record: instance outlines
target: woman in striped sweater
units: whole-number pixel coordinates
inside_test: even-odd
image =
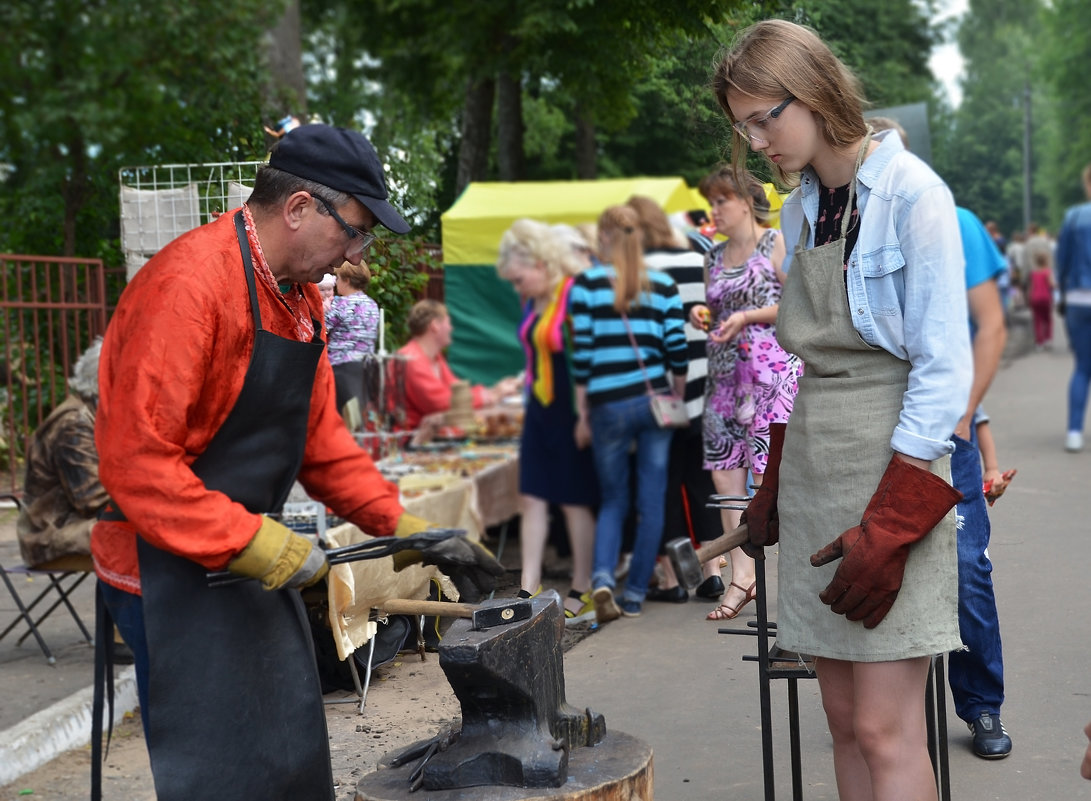
[[[602,499],[596,530],[592,574],[592,595],[599,624],[623,615],[636,617],[640,612],[654,568],[663,525],[665,488],[672,430],[659,428],[650,411],[647,392],[684,394],[687,360],[683,307],[676,285],[665,273],[647,270],[642,255],[642,235],[637,214],[625,205],[607,208],[598,221],[600,255],[605,263],[580,274],[572,289],[570,302],[574,331],[573,375],[577,396],[576,442],[591,443]],[[638,524],[631,565],[620,601],[614,600],[614,570],[620,553],[623,524],[629,509],[630,447],[636,442]]]

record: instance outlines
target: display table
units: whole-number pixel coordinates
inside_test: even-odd
[[[518,514],[518,453],[516,444],[453,447],[449,449],[408,453],[376,462],[381,471],[400,486],[402,504],[407,512],[439,526],[465,529],[471,539],[478,540],[485,528],[506,522]],[[448,579],[434,567],[411,566],[399,572],[394,572],[392,556],[335,566],[331,570],[329,580],[330,621],[339,655],[342,659],[373,636],[377,625],[369,619],[372,608],[391,598],[422,599],[427,597],[431,580],[438,580],[446,596],[457,599],[458,593]],[[371,538],[354,525],[346,523],[328,531],[326,538],[331,547],[339,547]]]

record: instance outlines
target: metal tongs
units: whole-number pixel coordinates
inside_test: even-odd
[[[402,538],[382,537],[327,550],[327,560],[330,566],[334,566],[364,560],[381,558],[405,550],[422,550],[439,542],[458,536],[466,536],[467,531],[463,529],[437,528],[427,530]],[[207,572],[208,587],[220,587],[251,579],[228,571]]]
[[[714,494],[709,496],[706,504],[706,508],[711,508],[742,511],[746,511],[751,496],[744,496]]]

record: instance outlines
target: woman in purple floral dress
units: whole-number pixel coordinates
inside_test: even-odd
[[[708,328],[708,376],[703,427],[705,468],[711,470],[718,493],[745,496],[748,469],[759,486],[764,473],[769,451],[769,423],[787,421],[797,390],[802,364],[798,358],[785,352],[776,341],[775,324],[783,277],[779,269],[785,253],[781,232],[761,225],[768,219],[769,206],[763,185],[748,174],[740,175],[737,183],[730,167],[724,167],[704,178],[699,189],[709,202],[717,232],[729,237],[706,254],[707,307],[697,306],[691,313],[694,325],[704,321]],[[754,560],[738,548],[730,552],[731,580],[718,608],[708,615],[709,620],[733,619],[756,596]],[[725,532],[739,525],[740,511],[722,511]]]

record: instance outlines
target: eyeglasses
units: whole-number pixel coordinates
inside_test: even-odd
[[[375,240],[376,236],[371,232],[363,231],[349,224],[342,218],[328,201],[319,195],[313,195],[311,196],[322,204],[332,218],[338,222],[348,236],[351,241],[360,237],[360,242],[354,242],[350,252],[353,254],[365,252]]]
[[[768,145],[768,131],[770,123],[778,119],[781,114],[796,98],[790,94],[784,101],[766,113],[755,119],[741,121],[734,123],[733,128],[752,145]]]

